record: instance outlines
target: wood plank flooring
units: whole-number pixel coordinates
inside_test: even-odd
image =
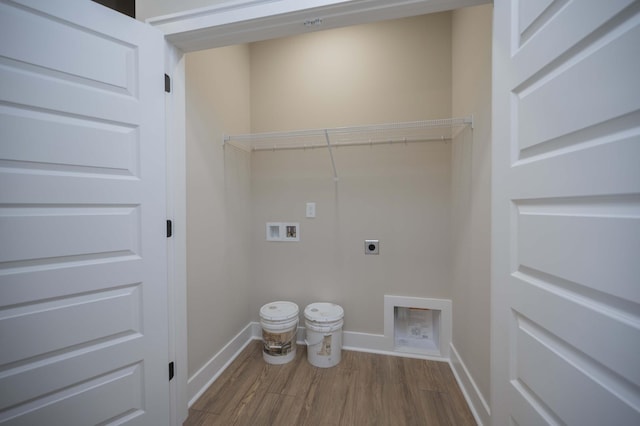
[[[298,346],[296,359],[284,365],[271,365],[263,361],[260,340],[251,343],[198,400],[191,408],[185,426],[224,425],[406,425],[448,425],[463,426],[476,424],[470,411],[447,363],[373,354],[342,350],[342,362],[333,368],[317,368],[307,363],[306,346]]]

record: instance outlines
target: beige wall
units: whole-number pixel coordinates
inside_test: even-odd
[[[245,133],[249,131],[249,67],[250,59],[248,45],[237,46],[188,54],[186,58],[187,200],[187,296],[188,318],[188,367],[190,376],[201,367],[245,326],[253,317],[248,313],[249,285],[249,236],[246,230],[250,215],[250,157],[248,153],[231,148],[222,149],[223,132]]]
[[[443,13],[350,27],[255,43],[251,44],[251,103],[252,131],[256,132],[406,121],[448,117],[451,109],[451,58],[450,13]]]
[[[451,298],[450,204],[451,144],[434,143],[365,147],[343,147],[333,151],[340,181],[334,183],[329,155],[326,149],[297,151],[255,152],[252,156],[251,190],[252,198],[251,241],[252,274],[251,313],[257,321],[259,306],[270,301],[283,299],[295,301],[301,308],[314,301],[333,301],[345,307],[345,330],[383,334],[383,296],[387,294],[441,298]],[[445,13],[359,26],[251,44],[251,123],[253,132],[379,123],[450,117],[451,105],[451,14]],[[301,240],[298,244],[265,242],[265,224],[269,221],[295,221],[301,223]],[[380,256],[364,256],[364,241],[368,238],[381,240]],[[305,203],[309,201],[317,202],[317,218],[305,219]]]
[[[266,152],[255,153],[252,159],[252,273],[254,290],[251,295],[251,309],[255,319],[260,305],[272,300],[293,300],[302,308],[313,301],[331,301],[342,305],[345,310],[345,330],[383,334],[383,294],[427,297],[450,298],[449,216],[450,146],[442,143],[391,146],[340,148],[335,154],[340,181],[333,182],[327,150]],[[301,240],[298,244],[265,242],[265,221],[299,221],[301,225]],[[364,239],[380,239],[380,256],[364,256]],[[306,201],[317,202],[317,218],[305,219]]]
[[[491,133],[491,43],[492,5],[455,10],[452,18],[453,36],[452,73],[453,77],[452,108],[454,117],[474,113],[475,125],[472,135],[470,131],[463,132],[453,143],[452,157],[453,163],[452,183],[453,275],[452,287],[453,297],[453,343],[485,399],[489,402],[490,382],[490,271]]]

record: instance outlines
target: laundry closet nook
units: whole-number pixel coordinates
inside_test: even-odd
[[[389,318],[406,320],[406,309],[412,300],[433,300],[449,304],[428,320],[434,327],[446,320],[451,330],[445,347],[438,348],[439,358],[451,361],[452,367],[470,393],[477,416],[485,419],[489,390],[490,243],[491,4],[452,11],[322,31],[320,21],[300,35],[186,54],[187,283],[189,399],[198,393],[197,385],[221,352],[242,333],[255,334],[260,307],[271,301],[288,300],[302,306],[321,301],[337,303],[344,308],[344,347],[354,349],[411,355],[411,350],[399,350]],[[268,241],[269,223],[296,225],[293,241]],[[237,135],[277,133],[286,141],[270,139],[252,145]],[[386,130],[413,126],[425,131],[414,137],[390,137]],[[353,140],[336,138],[337,131],[362,125]],[[365,240],[378,240],[378,254],[366,254]],[[314,130],[316,142],[305,142],[305,133]],[[388,300],[404,300],[394,307]]]

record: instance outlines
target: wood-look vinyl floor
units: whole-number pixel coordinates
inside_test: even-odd
[[[448,425],[463,426],[476,424],[470,411],[447,363],[342,350],[341,363],[331,368],[316,368],[307,362],[306,346],[298,346],[295,360],[283,365],[271,365],[263,361],[260,340],[251,343],[198,400],[191,408],[185,426],[224,425],[374,425]]]

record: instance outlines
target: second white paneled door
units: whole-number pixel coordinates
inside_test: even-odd
[[[493,178],[492,417],[494,425],[640,425],[640,140],[640,2],[631,0],[591,1],[550,1],[504,0],[495,2],[493,131],[494,135]]]

